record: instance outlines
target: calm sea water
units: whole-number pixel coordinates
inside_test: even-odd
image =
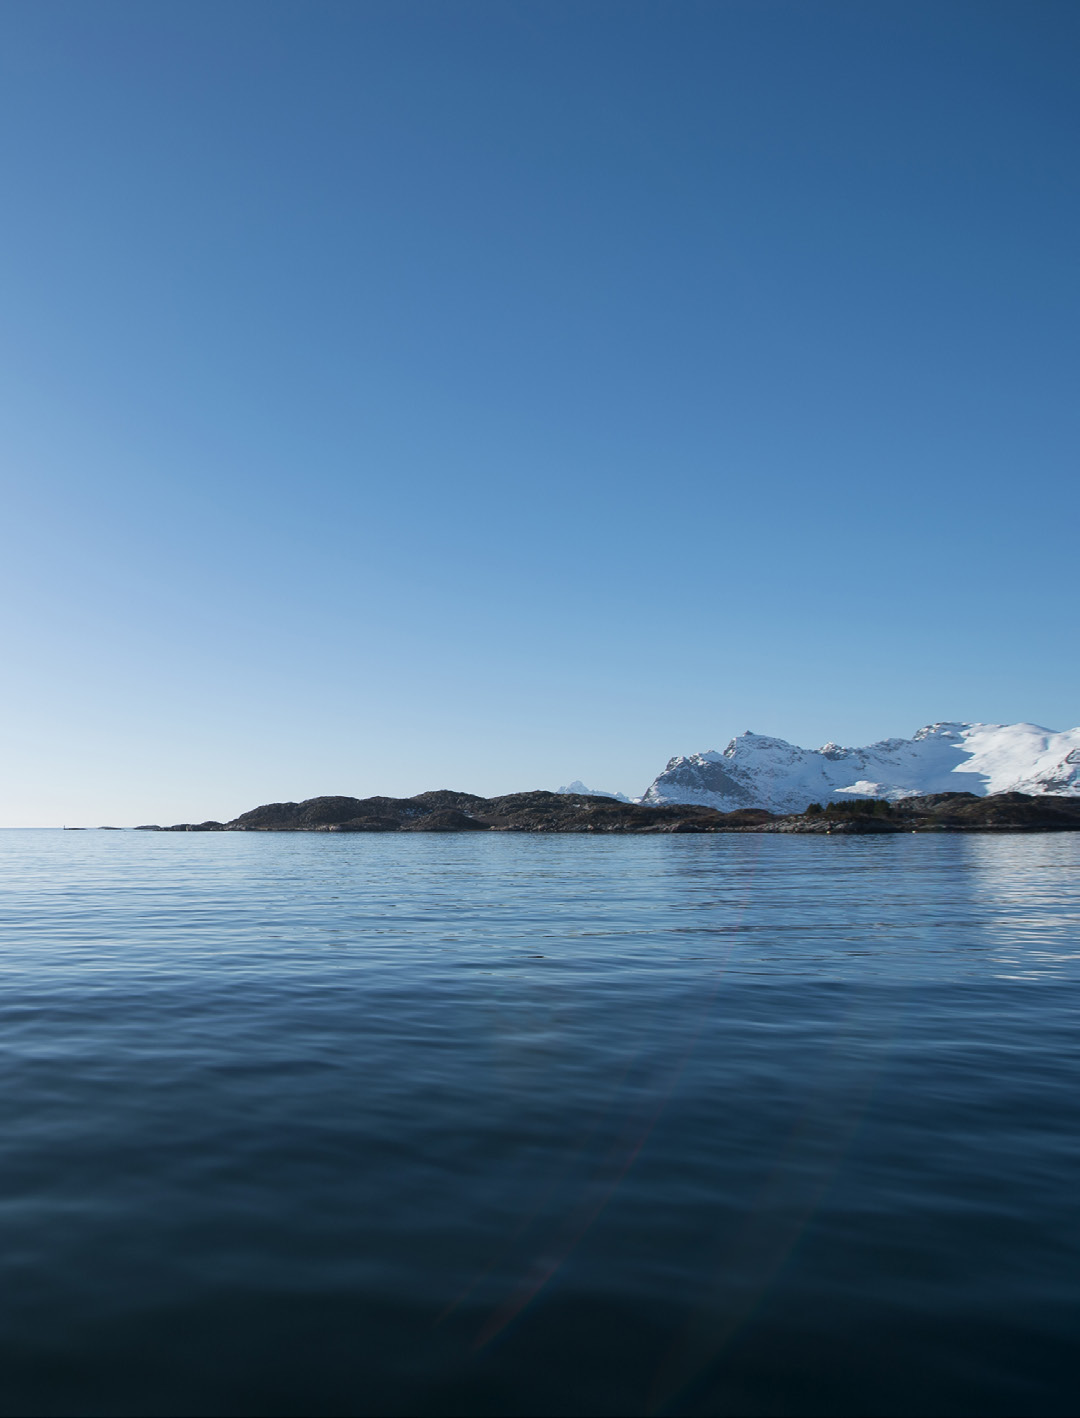
[[[0,1407],[16,1413],[1075,1414],[1080,1407],[1080,836],[864,838],[222,835],[2,832],[0,1176]]]

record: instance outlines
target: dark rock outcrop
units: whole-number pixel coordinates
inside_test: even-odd
[[[934,794],[892,802],[865,800],[814,805],[805,813],[779,816],[753,806],[726,813],[691,805],[634,804],[597,796],[533,791],[487,799],[468,793],[440,789],[403,799],[382,796],[363,799],[335,796],[261,806],[227,823],[176,824],[165,831],[446,832],[486,830],[573,833],[651,833],[774,832],[832,835],[938,831],[1035,831],[1080,830],[1080,797],[1007,793],[986,797],[962,792]]]
[[[797,815],[777,819],[768,830],[804,833],[882,833],[944,831],[1035,831],[1080,830],[1080,798],[1062,795],[1010,793],[982,796],[966,792],[950,792],[912,797],[893,802],[882,800],[857,800],[835,803]]]
[[[299,803],[267,804],[244,814],[224,826],[227,831],[458,831],[503,830],[546,832],[654,832],[723,830],[723,824],[741,826],[773,820],[764,812],[722,814],[693,806],[642,806],[589,795],[525,792],[487,799],[468,793],[437,789],[407,799],[322,797]]]
[[[407,823],[404,830],[440,832],[488,830],[490,824],[459,808],[448,808],[439,810]]]

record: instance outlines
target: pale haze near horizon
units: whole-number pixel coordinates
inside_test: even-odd
[[[261,802],[331,793],[404,795],[443,785],[486,794],[571,782],[639,794],[671,755],[717,748],[746,727],[808,746],[906,736],[933,719],[1080,723],[1076,643],[1078,180],[1077,8],[1071,4],[317,4],[57,4],[0,6],[0,141],[5,179],[0,337],[4,714],[0,822],[13,826],[225,820]]]

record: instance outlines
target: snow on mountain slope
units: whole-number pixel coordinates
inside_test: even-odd
[[[772,737],[746,733],[732,740],[724,750],[673,758],[639,801],[647,803],[696,803],[726,811],[759,806],[777,812],[803,811],[809,802],[858,797],[894,798],[946,791],[968,791],[981,796],[1008,791],[1080,795],[1080,728],[1060,733],[1027,723],[1006,725],[944,722],[923,727],[910,739],[889,739],[861,748],[845,748],[832,743],[811,751]]]
[[[579,780],[574,780],[571,784],[559,787],[556,791],[561,794],[573,794],[611,798],[623,802],[630,802],[630,799],[620,792],[611,792],[587,787]]]

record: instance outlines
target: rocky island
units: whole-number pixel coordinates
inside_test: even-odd
[[[1012,792],[981,796],[966,792],[945,792],[893,800],[871,799],[809,804],[804,812],[777,814],[754,806],[726,812],[704,806],[625,802],[612,798],[542,791],[522,792],[488,799],[464,792],[437,789],[408,798],[327,796],[304,801],[266,804],[225,823],[215,821],[166,827],[148,826],[136,830],[180,831],[317,832],[422,832],[501,831],[636,834],[742,832],[835,834],[962,831],[1045,831],[1080,830],[1080,797]]]

